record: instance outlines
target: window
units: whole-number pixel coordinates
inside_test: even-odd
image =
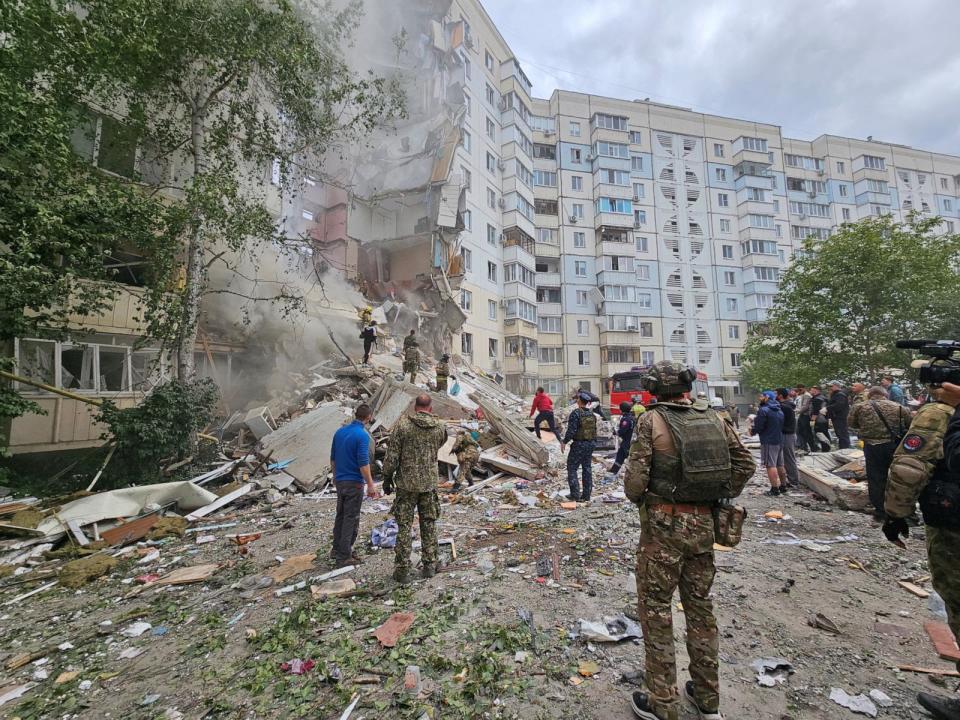
[[[737,368],[741,366],[741,353],[731,353],[730,356],[731,366]]]
[[[600,183],[607,184],[618,185],[624,187],[630,186],[630,175],[626,171],[605,169],[600,169],[597,174]]]
[[[601,156],[627,159],[629,156],[629,150],[628,145],[620,143],[615,143],[604,141],[600,141],[595,144],[595,151],[596,155]]]
[[[543,132],[555,132],[556,127],[554,118],[550,116],[541,116],[531,115],[528,123],[531,128]]]
[[[743,255],[759,254],[770,255],[778,255],[778,247],[776,242],[764,240],[750,240],[741,243],[741,247]]]
[[[640,280],[650,280],[650,269],[649,265],[636,265],[637,279]]]
[[[488,338],[488,356],[491,358],[498,358],[499,355],[498,340],[494,338]]]
[[[86,160],[102,170],[127,178],[133,177],[136,169],[137,137],[132,129],[120,121],[108,115],[97,113],[86,108],[81,108],[80,127],[74,130],[71,141],[75,152]],[[279,169],[275,162],[275,184],[279,184]]]
[[[461,143],[465,151],[470,152],[472,148],[472,138],[471,134],[467,131],[463,129],[461,137]]]
[[[598,113],[594,117],[593,121],[595,127],[614,130],[626,131],[628,118],[620,116],[615,116]]]
[[[909,173],[905,171],[899,171],[898,176],[903,183],[908,184],[910,183]]]
[[[556,347],[539,347],[539,360],[541,364],[558,364],[562,363],[562,348]],[[554,319],[559,321],[559,317]]]
[[[604,299],[607,301],[622,302],[633,302],[635,297],[635,288],[618,285],[605,285],[603,288]]]
[[[575,267],[575,275],[578,277],[587,277],[587,261],[575,261],[574,265]]]
[[[472,181],[472,175],[469,169],[466,168],[466,166],[461,166],[461,171],[463,180],[463,184],[467,191],[471,191]]]
[[[486,134],[492,139],[496,140],[496,124],[491,118],[487,117],[485,122],[486,124]]]
[[[887,182],[878,180],[868,179],[867,182],[867,187],[870,192],[887,193]]]
[[[463,63],[464,64],[465,76],[468,80],[472,78],[472,72],[470,60],[466,56],[465,54],[461,54],[460,56]]]
[[[582,154],[581,149],[577,148],[570,148],[570,162],[580,164],[582,161]]]
[[[587,320],[576,320],[576,331],[578,336],[583,337],[588,336],[589,332],[589,325]]]
[[[633,197],[634,201],[646,198],[645,197],[645,185],[642,183],[633,183]]]
[[[784,158],[786,166],[801,168],[811,170],[824,170],[824,163],[822,159],[785,153]]]
[[[944,210],[948,212],[952,211],[952,201],[949,199],[945,199],[944,198],[943,203]]]
[[[460,304],[462,309],[466,312],[470,312],[472,309],[472,292],[461,288],[461,293]]]
[[[642,156],[636,155],[631,155],[631,170],[635,172],[639,171],[643,171],[644,167],[644,160]]]
[[[460,255],[461,255],[464,270],[468,272],[472,270],[472,252],[469,248],[461,247]]]
[[[596,202],[596,211],[599,213],[605,212],[609,213],[628,214],[632,213],[632,201],[619,198],[609,198],[601,197]]]
[[[558,316],[540,316],[538,319],[538,329],[540,332],[551,333],[562,333],[562,318]]]
[[[724,147],[722,143],[714,143],[713,148],[715,157],[724,158]]]
[[[864,163],[864,167],[877,170],[885,170],[885,162],[884,158],[878,156],[864,155],[863,157]]]
[[[715,168],[715,177],[717,181],[724,182],[727,180],[727,173],[725,168]]]
[[[488,104],[496,106],[496,91],[488,84],[486,84],[485,89],[485,97]]]
[[[840,197],[847,197],[848,193],[848,189],[846,185],[841,183],[838,187]]]
[[[528,268],[518,263],[505,264],[504,282],[519,282],[530,287],[535,287],[535,273]]]
[[[493,71],[494,67],[494,59],[489,51],[485,51],[484,59],[484,63],[487,70]]]
[[[649,251],[649,247],[648,238],[645,236],[641,236],[637,235],[635,239],[637,252],[645,253]]]
[[[533,147],[533,157],[539,159],[543,159],[556,160],[556,146],[537,143],[535,143]]]
[[[584,215],[584,205],[581,203],[572,203],[572,216],[578,219],[583,219]]]
[[[624,272],[635,272],[635,261],[633,257],[619,256],[604,255],[602,259],[604,270]]]
[[[582,367],[590,365],[590,350],[579,350],[578,353],[578,365]]]
[[[571,189],[574,191],[582,191],[583,187],[583,180],[582,176],[577,175],[573,175],[571,178]]]
[[[576,137],[581,137],[581,127],[579,122],[573,121],[569,121],[569,132],[571,136]]]
[[[473,335],[467,332],[461,333],[461,350],[463,354],[468,355],[472,355],[473,349]]]
[[[635,227],[647,224],[647,218],[646,211],[638,209],[634,211],[634,223]]]
[[[510,319],[521,319],[537,325],[537,317],[536,306],[523,300],[517,299],[508,299],[507,301],[505,318]],[[532,353],[526,352],[525,356],[532,356]]]
[[[573,235],[573,240],[574,248],[585,248],[585,233],[577,231]]]
[[[725,245],[727,244],[721,246],[722,252],[722,257],[725,259],[732,259],[734,256],[733,252],[735,248],[731,245]]]
[[[731,221],[728,219],[720,219],[719,224],[721,234],[722,233],[731,233]]]
[[[953,221],[945,221],[946,231],[946,232],[950,234],[954,234],[955,230],[955,226]]]
[[[825,204],[790,201],[789,205],[791,214],[808,215],[815,217],[829,217],[829,206]]]
[[[497,302],[493,300],[488,300],[488,319],[492,320],[496,320],[498,315],[497,310]]]
[[[736,325],[729,325],[728,328],[728,339],[740,339],[740,327]]]
[[[641,351],[641,366],[652,366],[655,362],[655,355],[653,351]]]
[[[588,294],[586,290],[576,290],[576,305],[579,307],[587,307],[588,303]]]
[[[756,298],[757,307],[764,309],[771,308],[773,305],[774,296],[770,294],[758,294],[754,297]]]
[[[550,187],[557,187],[557,173],[548,171],[538,170],[533,170],[533,181],[535,186]]]
[[[653,322],[639,322],[639,336],[646,338],[653,338]]]
[[[851,216],[849,208],[842,208],[842,219],[845,220],[849,220]]]
[[[464,225],[466,230],[472,230],[472,214],[470,210],[464,210],[462,214]]]
[[[767,140],[765,139],[753,137],[742,137],[743,147],[746,150],[765,153],[768,151],[767,146]]]
[[[549,200],[536,198],[534,202],[535,214],[550,215],[556,216],[558,213],[558,202],[555,200]]]
[[[496,192],[492,189],[488,187],[486,191],[487,204],[489,208],[493,209],[497,209],[497,199]]]
[[[754,275],[757,280],[775,282],[779,282],[779,271],[777,268],[767,267],[754,267]]]
[[[465,116],[470,117],[472,113],[471,102],[471,97],[468,92],[464,91],[465,109]]]
[[[721,207],[729,207],[729,198],[728,194],[724,193],[718,193],[718,205]]]
[[[791,234],[793,238],[802,240],[811,237],[817,239],[824,240],[829,237],[829,230],[825,228],[816,228],[794,225],[791,229]]]
[[[771,228],[773,225],[773,218],[772,216],[756,214],[749,214],[748,218],[750,227],[763,228]]]
[[[946,190],[948,189],[948,182],[946,178],[940,178],[940,181],[941,189]]]
[[[736,286],[736,273],[732,271],[724,271],[724,284],[728,286]]]
[[[495,156],[488,151],[486,154],[486,168],[491,174],[495,174],[497,169],[497,161]]]
[[[637,131],[629,131],[629,140],[631,144],[635,144],[640,145],[642,144],[642,133]]]
[[[487,261],[487,274],[488,280],[493,282],[497,282],[498,271],[498,267],[495,262]]]
[[[726,298],[726,310],[730,312],[736,312],[738,309],[738,298]]]
[[[302,219],[310,221],[314,220],[314,213],[308,210],[304,209],[300,211]]]
[[[490,224],[486,224],[486,235],[488,244],[496,246],[497,242],[497,231],[495,227]]]
[[[542,243],[554,245],[558,245],[558,234],[556,229],[548,228],[536,228],[536,241]]]
[[[836,161],[836,172],[839,174],[844,174],[845,172],[845,162],[843,161]]]

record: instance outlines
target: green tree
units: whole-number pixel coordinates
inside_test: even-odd
[[[149,151],[171,168],[164,180],[189,219],[184,232],[185,279],[174,308],[153,303],[148,314],[153,335],[167,339],[176,353],[179,378],[191,378],[201,302],[206,293],[238,293],[229,287],[210,287],[210,272],[215,264],[220,272],[239,273],[238,263],[256,261],[262,248],[278,248],[300,239],[283,236],[269,207],[270,181],[279,186],[291,181],[303,164],[312,165],[335,143],[359,138],[381,123],[403,113],[403,98],[396,83],[372,75],[361,77],[350,71],[341,51],[358,19],[360,7],[355,3],[340,11],[328,2],[310,16],[287,0],[84,0],[84,23],[93,44],[104,49],[100,61],[114,73],[99,73],[90,93],[106,106],[125,108],[125,116]],[[287,286],[265,292],[263,299],[297,305],[303,298]]]
[[[893,347],[896,339],[936,335],[956,324],[960,260],[960,236],[935,234],[941,225],[940,218],[914,218],[901,224],[888,215],[845,225],[823,242],[810,238],[781,279],[780,291],[766,323],[750,335],[743,356],[743,383],[753,387],[771,387],[805,381],[810,383],[833,378],[875,380],[885,368],[908,366],[910,355]]]

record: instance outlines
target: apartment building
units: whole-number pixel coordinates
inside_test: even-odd
[[[467,180],[468,220],[459,245],[466,270],[461,287],[461,306],[467,314],[458,348],[478,366],[501,373],[512,390],[530,394],[538,384],[557,395],[579,387],[603,394],[612,374],[667,358],[690,363],[705,375],[712,392],[730,402],[749,402],[739,382],[740,358],[750,324],[764,321],[777,293],[780,275],[807,236],[825,238],[842,223],[888,212],[901,219],[912,211],[944,217],[944,232],[954,232],[960,198],[960,158],[884,142],[823,135],[812,142],[784,138],[778,125],[711,115],[648,101],[624,100],[558,90],[548,99],[536,98],[516,58],[478,1],[457,0],[447,20],[465,23],[467,39],[459,54],[466,70],[466,112],[457,160]]]

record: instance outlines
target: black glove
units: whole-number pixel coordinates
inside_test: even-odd
[[[386,495],[392,494],[394,489],[394,485],[392,477],[388,477],[384,479],[382,486],[383,493]]]
[[[902,548],[906,547],[902,539],[909,537],[909,527],[905,518],[887,518],[882,527],[882,531],[887,540],[897,545]]]

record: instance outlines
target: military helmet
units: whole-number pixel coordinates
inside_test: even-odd
[[[680,363],[669,361],[661,361],[651,366],[642,380],[643,388],[655,395],[669,397],[691,391],[693,382],[696,377],[696,370]]]

